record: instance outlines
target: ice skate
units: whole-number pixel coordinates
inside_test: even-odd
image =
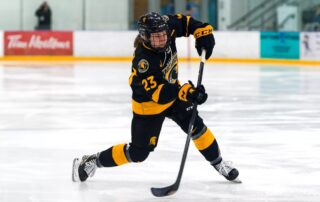
[[[241,182],[238,178],[239,172],[236,168],[232,167],[231,162],[225,161],[222,160],[219,164],[213,165],[214,168],[218,171],[220,175],[224,176],[227,180],[237,183],[241,183]]]
[[[80,182],[86,181],[88,177],[92,177],[94,175],[97,168],[97,155],[95,154],[93,155],[86,155],[82,157],[82,160],[78,159],[80,158],[75,158],[73,161],[72,180],[75,182],[82,181]]]

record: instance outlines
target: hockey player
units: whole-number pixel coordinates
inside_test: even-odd
[[[203,85],[196,88],[191,82],[180,85],[178,78],[178,62],[176,45],[175,41],[177,37],[188,37],[191,33],[195,38],[197,51],[200,56],[202,48],[206,50],[206,60],[210,57],[215,44],[212,26],[206,23],[202,23],[189,16],[179,14],[172,16],[162,16],[157,13],[151,12],[141,16],[138,22],[138,27],[139,33],[135,40],[135,51],[132,63],[132,72],[129,79],[129,83],[132,89],[132,102],[133,116],[131,128],[131,142],[122,144],[115,145],[104,151],[91,155],[85,155],[81,159],[75,158],[73,162],[73,181],[86,181],[89,176],[93,176],[97,168],[118,166],[129,163],[135,163],[144,161],[152,151],[156,148],[162,125],[166,117],[171,118],[186,134],[191,116],[193,103],[202,104],[207,100],[207,94]],[[217,141],[211,131],[204,123],[202,119],[197,113],[191,137],[196,147],[208,162],[222,175],[228,180],[235,181],[239,174],[238,170],[222,159]]]

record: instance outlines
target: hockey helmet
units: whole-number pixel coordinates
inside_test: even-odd
[[[138,29],[140,37],[141,37],[146,45],[154,49],[159,52],[166,50],[170,43],[169,28],[167,22],[168,18],[166,18],[155,12],[150,12],[140,17],[138,23]],[[167,35],[167,41],[164,47],[160,48],[155,48],[151,46],[151,43],[150,38],[152,33],[163,32],[161,31],[165,31]]]

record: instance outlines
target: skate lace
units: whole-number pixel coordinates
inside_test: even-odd
[[[230,161],[222,161],[221,163],[216,166],[216,168],[220,174],[224,176],[228,176],[230,171],[234,168],[230,165],[232,165],[232,162]]]
[[[84,170],[87,174],[88,176],[92,177],[94,175],[97,168],[96,161],[95,159],[92,159],[86,162],[85,163]],[[86,160],[89,158],[88,156]]]

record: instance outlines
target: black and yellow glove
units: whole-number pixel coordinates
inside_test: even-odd
[[[198,28],[196,29],[193,34],[195,38],[196,42],[196,44],[195,46],[200,57],[202,50],[203,49],[207,50],[206,51],[206,55],[205,57],[206,59],[210,58],[213,49],[215,45],[215,40],[213,34],[213,27],[210,25],[206,23],[202,26],[204,27]]]
[[[202,104],[206,101],[208,96],[203,85],[198,86],[200,87],[195,88],[192,82],[190,80],[189,83],[185,83],[184,85],[180,87],[178,95],[179,99],[186,102],[189,101],[189,102],[196,103],[200,105]]]

